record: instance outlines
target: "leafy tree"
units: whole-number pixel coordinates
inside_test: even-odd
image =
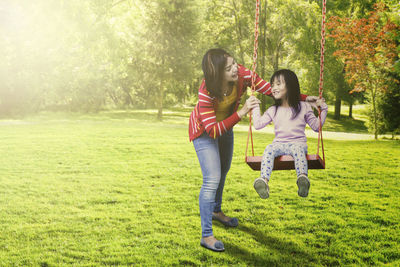
[[[339,48],[334,54],[345,63],[346,76],[349,82],[355,85],[353,91],[368,91],[372,107],[371,129],[377,139],[378,131],[378,119],[377,100],[378,92],[387,88],[389,78],[387,74],[393,67],[396,54],[396,45],[392,36],[396,34],[397,26],[388,20],[381,23],[382,15],[384,8],[383,4],[377,4],[375,9],[368,18],[358,19],[353,19],[336,17],[332,17],[328,27],[332,30],[330,35],[335,41],[335,45]]]
[[[382,97],[382,98],[378,99],[378,106],[382,111],[382,117],[383,123],[382,132],[391,132],[393,136],[396,134],[400,134],[400,107],[399,102],[400,104],[400,85],[398,82],[394,82],[388,89]],[[400,81],[400,75],[395,74],[394,80]]]
[[[252,49],[251,49],[254,32],[253,33],[254,20],[254,1],[250,0],[231,0],[227,1],[219,0],[204,1],[205,12],[201,30],[203,51],[207,50],[211,48],[218,47],[223,48],[233,54],[238,62],[247,66],[251,63]]]
[[[146,17],[145,21],[146,25],[146,30],[145,34],[147,39],[143,56],[146,62],[146,71],[151,74],[156,86],[153,90],[158,110],[158,119],[162,120],[162,112],[167,88],[171,90],[176,83],[190,83],[191,58],[193,57],[193,47],[195,43],[195,39],[193,37],[196,32],[194,7],[195,9],[196,5],[194,1],[177,0],[160,0],[154,1],[146,2]]]

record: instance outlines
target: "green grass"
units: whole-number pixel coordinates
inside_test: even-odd
[[[243,163],[247,132],[236,131],[234,158],[225,186],[223,209],[228,215],[239,217],[240,225],[237,229],[226,228],[218,223],[214,223],[214,234],[225,243],[226,250],[223,254],[210,252],[199,245],[201,235],[198,200],[202,179],[199,165],[192,144],[187,140],[187,111],[170,113],[162,123],[154,120],[154,113],[142,111],[104,112],[96,115],[64,114],[43,114],[22,120],[0,120],[0,266],[51,266],[70,265],[85,266],[108,265],[230,265],[253,266],[286,265],[400,265],[400,143],[396,141],[343,141],[325,140],[327,170],[310,170],[311,188],[309,197],[304,199],[297,196],[294,171],[274,172],[270,184],[270,199],[261,200],[251,186],[258,174]],[[259,154],[274,137],[270,134],[254,133],[255,149]],[[315,149],[316,141],[312,138],[309,142],[310,151]]]

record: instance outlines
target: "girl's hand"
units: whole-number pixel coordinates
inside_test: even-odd
[[[317,101],[323,101],[321,102],[325,103],[325,99],[323,98],[320,99],[318,96],[307,96],[306,101],[307,102],[314,108],[316,109],[320,106],[322,105],[318,105],[317,102],[320,103],[322,103]]]
[[[261,101],[254,96],[250,96],[246,101],[242,108],[238,111],[238,114],[241,118],[246,115],[249,111],[258,106],[261,102]]]
[[[327,108],[327,104],[325,103],[325,99],[321,98],[322,99],[318,99],[315,103],[316,106],[323,109]]]
[[[304,101],[311,103],[316,101],[320,99],[319,96],[307,96],[306,100]],[[323,101],[325,101],[325,100],[322,96]]]

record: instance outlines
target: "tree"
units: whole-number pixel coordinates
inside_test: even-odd
[[[383,130],[382,132],[391,132],[393,136],[396,134],[400,134],[400,104],[399,106],[400,100],[400,83],[394,82],[388,89],[383,96],[378,102],[378,107],[382,110]],[[400,82],[400,74],[391,74],[397,76],[393,78]]]
[[[146,2],[146,17],[145,21],[147,28],[145,33],[146,37],[145,49],[143,55],[146,62],[146,71],[151,74],[156,86],[154,89],[158,111],[158,119],[162,120],[162,112],[167,88],[171,90],[178,83],[188,83],[190,80],[191,60],[193,56],[193,46],[195,42],[194,34],[196,33],[195,19],[196,17],[194,12],[196,5],[195,1],[175,0],[160,0],[154,1]]]
[[[251,48],[253,32],[254,1],[250,0],[231,0],[227,1],[221,0],[212,0],[208,1],[205,1],[205,12],[201,30],[203,51],[216,47],[223,48],[232,54],[240,64],[249,65],[251,60],[252,50]]]
[[[328,26],[331,30],[330,37],[333,37],[337,49],[334,54],[344,62],[345,66],[346,77],[349,83],[353,85],[353,92],[366,91],[369,93],[372,111],[371,124],[370,130],[374,133],[376,140],[378,135],[378,121],[377,100],[378,92],[386,90],[388,85],[390,78],[387,74],[393,67],[396,56],[396,44],[393,39],[396,34],[397,25],[388,20],[384,20],[383,13],[385,6],[381,3],[375,5],[375,10],[371,12],[368,18],[359,19],[341,18],[336,16],[331,18]]]

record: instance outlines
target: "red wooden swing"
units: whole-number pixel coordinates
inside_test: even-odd
[[[325,169],[325,158],[322,134],[322,126],[320,109],[318,109],[320,124],[318,135],[318,145],[317,154],[311,155],[307,155],[308,169]],[[250,112],[249,119],[249,128],[245,156],[245,162],[254,170],[260,170],[261,166],[262,156],[254,156],[254,152],[252,132],[252,116]],[[324,55],[325,35],[325,24],[326,4],[326,0],[322,0],[323,5],[322,10],[321,35],[321,45],[320,68],[319,93],[319,97],[322,98],[323,88]],[[254,49],[252,71],[252,81],[251,94],[254,95],[255,87],[255,75],[258,45],[259,25],[259,11],[260,1],[256,0],[255,29]],[[290,170],[295,168],[293,158],[289,155],[284,155],[275,158],[273,170]],[[247,156],[247,154],[249,143],[249,139],[251,140],[252,156]],[[319,153],[320,143],[322,150],[322,159],[319,154]]]

